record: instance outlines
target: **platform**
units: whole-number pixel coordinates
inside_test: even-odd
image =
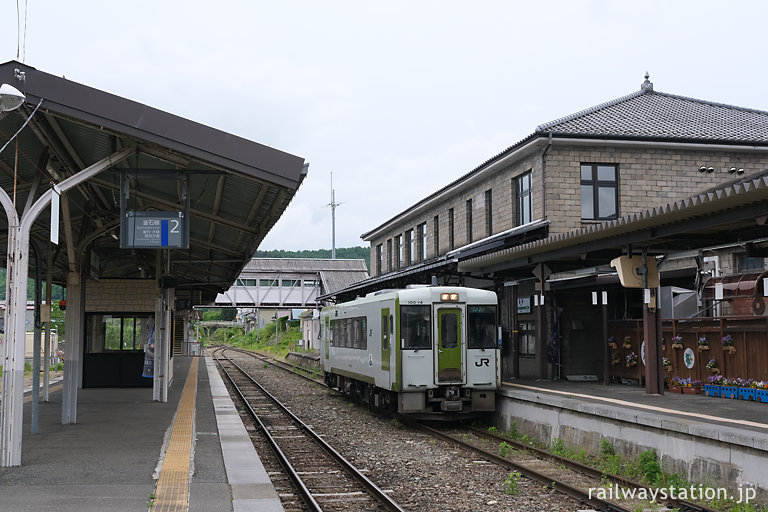
[[[38,434],[29,435],[30,407],[25,403],[21,467],[0,468],[0,509],[24,512],[64,511],[146,511],[151,500],[153,511],[281,511],[282,506],[211,359],[177,356],[172,359],[175,378],[170,388],[167,403],[152,402],[152,388],[78,389],[78,424],[61,425],[61,389],[51,389],[49,402],[40,404]]]
[[[594,382],[550,381],[504,381],[497,401],[496,426],[508,430],[512,423],[521,433],[531,435],[546,443],[560,437],[567,445],[581,447],[589,453],[598,453],[602,439],[607,439],[621,453],[632,455],[648,449],[655,449],[666,469],[681,473],[693,481],[735,486],[752,484],[768,491],[768,477],[763,468],[768,456],[768,404],[757,402],[666,392],[662,395],[648,395],[644,388],[616,384],[606,385]]]

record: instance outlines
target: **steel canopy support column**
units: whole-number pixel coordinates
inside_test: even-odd
[[[12,202],[5,191],[0,188],[0,201],[5,209],[9,224],[8,237],[6,333],[4,357],[4,370],[2,388],[3,403],[0,418],[0,467],[21,466],[22,419],[23,413],[23,375],[26,335],[25,322],[27,287],[29,272],[29,256],[30,234],[32,226],[39,215],[51,203],[52,191],[48,190],[39,197],[30,208],[25,208],[24,215],[19,219]],[[135,152],[135,148],[131,147],[111,155],[59,183],[60,191],[65,192],[130,156]]]
[[[67,344],[65,348],[64,379],[61,420],[62,424],[75,424],[77,420],[77,391],[80,384],[82,343],[84,331],[82,322],[84,317],[82,313],[84,305],[82,299],[82,281],[80,272],[69,272],[67,276],[67,296],[66,319]]]

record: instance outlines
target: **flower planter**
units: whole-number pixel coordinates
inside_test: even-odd
[[[709,350],[709,346],[703,345],[699,345],[698,348],[699,351],[707,351]]]
[[[608,345],[609,348],[613,349],[617,349],[617,344],[612,342],[609,342]]]
[[[738,396],[738,387],[730,386],[721,386],[721,397],[724,398],[737,398]]]
[[[684,346],[680,343],[673,343],[672,346],[672,348],[677,349],[682,349],[683,347]]]
[[[664,370],[668,372],[672,371],[672,369],[673,369],[671,365],[669,366],[664,366]]]
[[[720,397],[721,395],[721,390],[722,386],[708,384],[704,384],[704,389],[706,396],[711,397]]]
[[[670,384],[669,385],[669,391],[672,393],[682,393],[682,387],[677,386]]]
[[[714,374],[719,374],[720,372],[719,368],[709,368],[708,371]]]
[[[632,348],[632,347],[631,343],[624,343],[623,346],[623,348],[628,349]]]
[[[724,352],[727,352],[731,354],[735,353],[736,350],[734,346],[724,346],[723,348]]]
[[[686,387],[682,387],[682,390],[683,394],[700,394],[701,392],[701,388],[697,386],[696,387],[692,386],[684,386]]]
[[[738,397],[743,400],[756,400],[755,388],[740,387],[738,390]]]
[[[762,403],[768,403],[768,390],[766,389],[755,389],[755,398],[756,402],[758,400]]]

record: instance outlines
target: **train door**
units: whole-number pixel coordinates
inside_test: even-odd
[[[390,368],[391,338],[392,333],[390,327],[391,323],[390,316],[390,312],[389,308],[382,308],[380,316],[381,326],[381,370],[389,372]]]
[[[324,321],[324,331],[322,334],[323,339],[322,342],[324,350],[325,359],[327,360],[329,359],[330,345],[331,332],[330,327],[330,320],[329,316],[326,316],[321,319]]]
[[[437,333],[435,337],[436,343],[435,360],[436,380],[437,384],[448,383],[463,383],[464,375],[462,331],[462,309],[456,306],[444,307],[438,306],[436,311],[437,319],[436,325]]]

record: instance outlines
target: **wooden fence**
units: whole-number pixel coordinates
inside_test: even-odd
[[[768,380],[768,318],[750,316],[746,317],[728,317],[662,320],[662,339],[659,343],[663,354],[671,363],[671,367],[664,371],[665,377],[677,376],[705,381],[714,373],[705,367],[712,358],[716,361],[719,373],[729,378],[749,378],[757,380]],[[608,350],[612,354],[611,376],[643,380],[645,368],[642,361],[641,346],[643,338],[643,320],[627,320],[623,321],[608,321],[608,334],[617,348]],[[732,336],[734,351],[723,348],[721,341],[726,334]],[[627,365],[626,358],[631,352],[637,355],[636,366]],[[672,348],[674,336],[681,336],[680,348]],[[707,348],[701,347],[697,341],[704,336],[708,342]],[[629,346],[624,348],[625,337],[629,338]]]

